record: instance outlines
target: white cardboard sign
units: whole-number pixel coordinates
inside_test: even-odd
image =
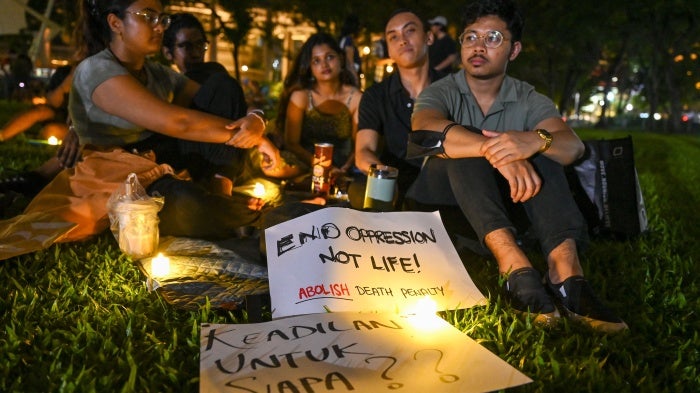
[[[378,213],[360,211],[344,208],[332,207],[319,210],[268,228],[265,232],[270,293],[274,318],[301,314],[349,311],[383,311],[410,313],[420,300],[428,297],[436,303],[439,310],[466,308],[479,304],[486,304],[486,300],[470,278],[455,249],[443,225],[438,212],[400,212]]]
[[[357,313],[325,313],[285,318],[257,324],[203,324],[201,329],[200,376],[200,392],[286,393],[291,392],[388,392],[421,393],[429,392],[452,393],[495,391],[532,382],[529,378],[437,316],[403,317],[393,314]]]

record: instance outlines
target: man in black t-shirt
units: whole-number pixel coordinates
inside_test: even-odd
[[[429,53],[430,59],[430,67],[436,71],[442,76],[446,75],[452,72],[454,66],[458,60],[458,47],[457,42],[447,33],[447,19],[443,16],[438,16],[428,21],[431,31],[435,37],[434,43],[430,47]]]
[[[356,141],[356,164],[361,171],[366,174],[371,164],[383,164],[399,168],[398,186],[399,194],[397,206],[401,207],[403,196],[419,172],[422,159],[405,160],[408,135],[411,131],[411,117],[415,98],[426,87],[439,78],[438,74],[429,67],[428,50],[434,37],[427,30],[420,17],[408,10],[397,10],[390,17],[385,27],[385,35],[389,57],[395,62],[395,73],[379,83],[373,85],[364,93],[360,104],[358,130]],[[363,188],[359,185],[362,181],[350,187],[355,190],[350,196],[352,207],[362,207]]]

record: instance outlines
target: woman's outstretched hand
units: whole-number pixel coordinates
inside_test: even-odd
[[[259,145],[265,131],[265,123],[262,118],[254,114],[249,114],[227,125],[226,128],[235,131],[232,137],[225,143],[228,145],[240,148],[251,148]]]

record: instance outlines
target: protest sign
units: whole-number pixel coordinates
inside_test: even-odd
[[[399,212],[377,213],[334,207],[319,210],[269,228],[265,232],[270,293],[274,317],[333,311],[372,311],[411,312],[418,302],[427,297],[433,300],[439,310],[463,308],[486,303],[486,299],[474,285],[459,257],[443,225],[438,212]]]
[[[203,324],[201,332],[200,373],[200,392],[214,393],[219,392],[273,393],[292,392],[380,392],[397,391],[405,393],[438,392],[442,393],[495,391],[532,382],[529,378],[452,326],[435,315],[409,317],[392,314],[360,313],[325,313],[285,318],[257,324]]]

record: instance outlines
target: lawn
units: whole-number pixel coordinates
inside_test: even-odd
[[[489,306],[443,313],[443,317],[470,337],[533,379],[533,383],[510,391],[581,392],[700,392],[700,336],[700,292],[695,274],[700,256],[700,213],[700,139],[696,136],[674,136],[628,131],[581,130],[582,138],[633,136],[637,164],[649,218],[650,231],[639,238],[626,241],[595,240],[582,260],[587,276],[600,295],[631,327],[627,333],[609,336],[597,334],[568,321],[552,329],[539,328],[513,315],[500,299],[495,260],[462,251],[463,260],[474,281],[490,299]],[[0,364],[0,391],[7,392],[144,392],[197,392],[199,373],[199,332],[201,323],[246,323],[246,313],[216,310],[206,306],[194,311],[176,309],[145,287],[145,278],[133,261],[121,254],[110,232],[81,243],[55,245],[49,249],[0,262]],[[52,154],[53,147],[30,144],[23,137],[0,145],[0,176],[36,165]],[[0,125],[8,118],[8,103],[0,103]],[[543,267],[543,259],[534,257],[534,264]],[[11,210],[2,212],[5,216],[15,213]]]

